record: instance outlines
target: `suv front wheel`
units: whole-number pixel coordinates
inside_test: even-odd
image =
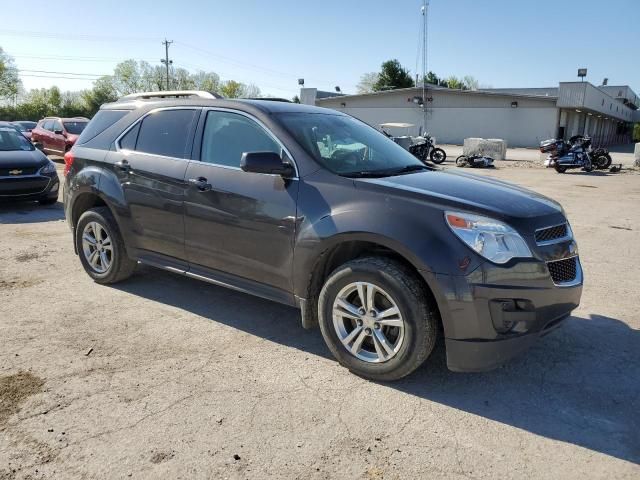
[[[319,322],[323,336],[329,348],[340,364],[359,376],[378,381],[397,380],[411,373],[427,359],[435,345],[438,331],[437,311],[433,302],[428,296],[423,285],[413,272],[400,263],[390,259],[375,257],[365,257],[348,262],[337,269],[330,275],[322,289],[319,299]]]
[[[123,280],[131,276],[137,264],[127,256],[123,240],[114,217],[107,207],[98,207],[86,211],[80,216],[75,229],[75,237],[76,247],[82,264],[85,270],[98,284],[112,284]]]

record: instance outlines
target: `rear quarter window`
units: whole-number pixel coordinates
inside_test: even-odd
[[[130,112],[127,110],[99,110],[96,114],[86,127],[85,127],[77,141],[78,144],[82,144],[86,143],[108,128],[113,125]]]

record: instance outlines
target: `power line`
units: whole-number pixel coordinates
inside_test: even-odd
[[[113,75],[103,74],[78,73],[74,72],[64,72],[54,71],[40,70],[18,69],[18,72],[41,73],[52,74],[73,75],[76,76],[85,76],[98,77],[111,76]]]
[[[134,37],[112,36],[103,35],[81,34],[74,34],[54,32],[49,32],[27,31],[20,30],[0,29],[0,35],[40,38],[50,38],[69,39],[95,41],[117,41],[133,42],[141,41],[156,42],[157,38],[143,37]]]
[[[87,57],[64,55],[66,56],[50,55],[33,55],[11,54],[12,57],[16,58],[20,58],[40,60],[70,61],[91,62],[104,63],[121,62],[129,59],[125,59],[121,57]],[[155,61],[155,59],[145,58],[136,58],[132,60],[150,62]]]

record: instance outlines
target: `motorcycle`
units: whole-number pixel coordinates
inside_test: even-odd
[[[580,148],[588,139],[588,151],[591,162],[594,168],[599,169],[606,169],[610,167],[612,160],[608,150],[603,147],[598,147],[594,149],[590,147],[591,138],[581,135],[572,136],[567,142],[561,139],[552,139],[541,142],[539,150],[543,153],[549,153],[544,166],[551,167],[555,167],[558,159],[567,155],[573,147]]]
[[[430,134],[420,135],[416,137],[410,136],[393,136],[386,131],[385,128],[393,127],[406,128],[414,127],[416,125],[405,123],[386,123],[380,125],[382,133],[407,150],[424,163],[430,161],[436,164],[442,164],[446,159],[446,152],[440,148],[435,148],[433,138]]]
[[[593,171],[594,167],[591,154],[591,138],[584,136],[577,136],[571,138],[568,144],[562,140],[553,139],[542,142],[540,148],[541,152],[550,154],[547,160],[549,166],[553,166],[558,173],[563,173],[569,169],[580,168],[587,172]]]
[[[460,155],[456,160],[456,166],[461,167],[484,168],[493,167],[494,158],[490,157],[481,155],[470,155],[472,156]]]

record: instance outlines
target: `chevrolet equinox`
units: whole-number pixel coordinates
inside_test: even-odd
[[[559,325],[580,302],[583,278],[576,243],[564,211],[556,201],[520,187],[492,179],[430,168],[372,127],[338,111],[290,103],[261,100],[224,100],[207,92],[138,93],[103,106],[65,157],[64,201],[66,217],[73,232],[74,247],[86,272],[99,284],[111,284],[128,278],[139,262],[300,308],[302,327],[319,326],[329,348],[339,363],[358,375],[380,381],[399,379],[411,373],[429,357],[440,335],[444,338],[448,368],[455,371],[480,371],[496,367],[531,346],[535,340]]]

